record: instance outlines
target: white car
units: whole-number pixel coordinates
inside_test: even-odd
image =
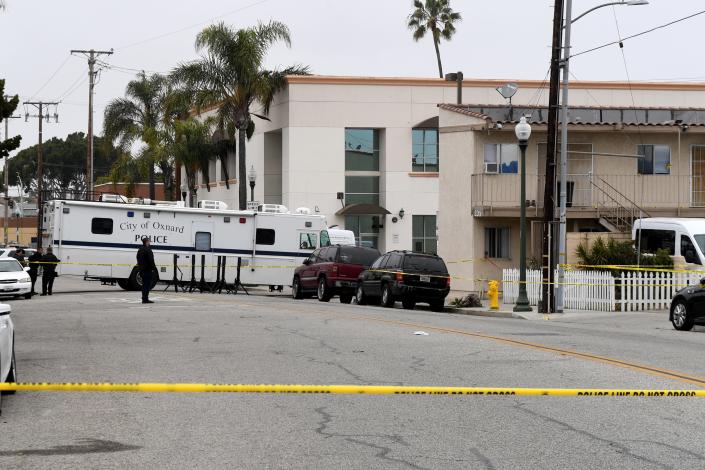
[[[14,345],[14,328],[11,316],[11,307],[6,304],[0,304],[0,382],[16,382],[17,378],[15,362]],[[3,392],[3,394],[12,394],[15,392]],[[0,404],[1,406],[2,395],[0,393]]]
[[[27,299],[31,298],[31,280],[28,273],[29,267],[24,268],[15,258],[0,258],[0,296],[12,296],[16,297],[23,296]]]

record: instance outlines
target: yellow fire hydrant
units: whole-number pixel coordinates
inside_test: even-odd
[[[499,310],[499,296],[498,281],[493,280],[488,282],[488,296],[490,303],[490,310]]]

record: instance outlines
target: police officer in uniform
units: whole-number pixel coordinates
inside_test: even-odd
[[[42,284],[42,292],[41,296],[52,295],[53,284],[56,276],[56,270],[57,264],[60,260],[53,254],[53,250],[50,245],[46,250],[46,254],[42,256],[41,263],[43,267]]]
[[[29,275],[31,279],[32,285],[31,294],[34,295],[36,294],[35,288],[35,284],[38,276],[39,264],[43,255],[42,249],[40,248],[28,258],[29,266]]]
[[[144,304],[155,303],[149,299],[149,291],[151,290],[153,279],[153,274],[156,270],[156,267],[152,250],[150,246],[150,239],[147,237],[143,237],[142,242],[143,246],[137,251],[137,262],[142,280],[142,303]]]

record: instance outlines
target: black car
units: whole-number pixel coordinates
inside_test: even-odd
[[[671,303],[669,318],[676,330],[687,331],[692,329],[695,323],[705,323],[705,278],[702,278],[698,286],[695,285],[686,287],[677,292]]]
[[[405,309],[413,309],[418,302],[428,303],[433,311],[443,311],[445,299],[450,291],[450,278],[444,261],[439,256],[405,251],[393,251],[384,255],[374,262],[370,268],[362,272],[358,278],[356,298],[358,304],[374,303],[378,301],[385,307],[393,307],[397,300],[401,301]]]

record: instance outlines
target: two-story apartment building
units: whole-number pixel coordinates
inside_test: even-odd
[[[630,232],[634,218],[654,216],[678,217],[701,217],[705,215],[705,87],[698,85],[636,84],[635,89],[641,88],[641,103],[658,103],[652,107],[641,105],[577,106],[570,109],[567,169],[567,231],[572,232]],[[480,289],[484,279],[501,279],[501,268],[518,266],[520,186],[519,153],[514,127],[521,115],[529,116],[532,132],[527,151],[527,253],[536,260],[540,258],[543,227],[547,110],[545,106],[440,105],[440,141],[445,153],[440,175],[441,183],[439,221],[441,255],[448,259],[470,259],[474,261],[450,265],[454,275],[464,278],[454,283],[455,288],[466,290]],[[666,94],[681,91],[672,106],[667,106]],[[627,94],[621,102],[628,103],[632,100]],[[688,105],[700,107],[676,106],[684,100]],[[698,243],[692,240],[683,240],[678,243]]]

